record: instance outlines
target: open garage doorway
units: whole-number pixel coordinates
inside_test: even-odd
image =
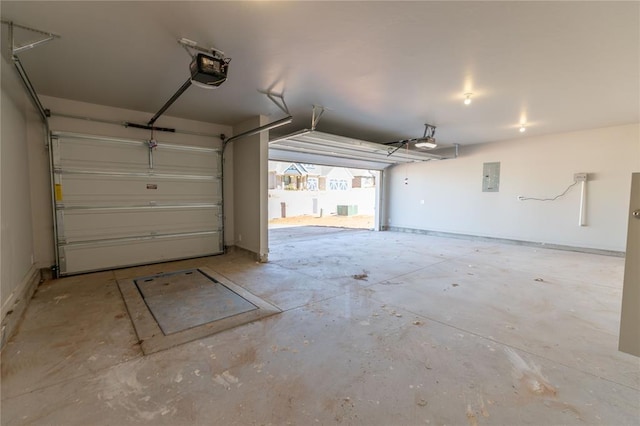
[[[290,162],[269,161],[269,229],[300,226],[319,226],[377,230],[380,171]]]

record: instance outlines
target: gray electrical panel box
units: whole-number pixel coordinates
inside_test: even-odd
[[[482,188],[483,192],[499,192],[500,170],[500,162],[490,162],[483,164],[483,181]]]

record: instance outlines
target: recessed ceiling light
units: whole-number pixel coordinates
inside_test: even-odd
[[[526,128],[524,124],[523,123],[519,129],[519,133],[520,132],[522,133],[526,131]]]
[[[465,105],[469,105],[471,102],[471,97],[472,93],[465,93],[465,98],[464,103]]]

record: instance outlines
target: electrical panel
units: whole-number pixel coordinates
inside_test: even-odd
[[[500,162],[490,162],[483,164],[483,181],[482,188],[483,192],[499,192],[500,170]]]

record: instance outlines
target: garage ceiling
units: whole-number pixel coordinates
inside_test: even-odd
[[[233,124],[260,113],[280,119],[281,113],[259,90],[283,91],[295,122],[278,130],[282,135],[308,126],[312,103],[330,108],[318,129],[322,131],[378,142],[421,136],[425,121],[438,127],[438,142],[468,144],[622,124],[639,121],[639,29],[640,3],[634,2],[187,2],[19,2],[1,1],[1,18],[62,35],[60,39],[19,54],[39,94],[149,112],[151,117],[187,78],[189,58],[176,40],[185,37],[222,50],[232,59],[228,81],[215,91],[189,89],[166,113],[173,116],[224,124]],[[528,131],[522,135],[518,132],[520,120],[526,120]],[[465,92],[473,93],[471,106],[463,102]]]

